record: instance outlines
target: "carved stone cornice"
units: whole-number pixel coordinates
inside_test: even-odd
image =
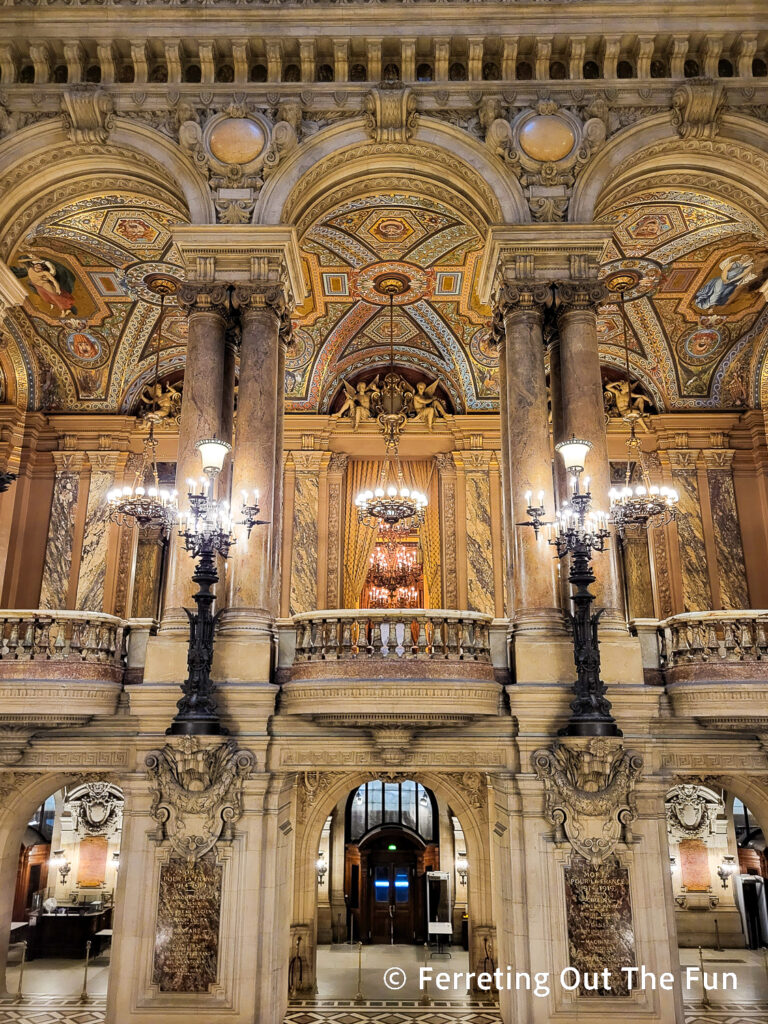
[[[589,278],[557,282],[556,291],[556,314],[557,318],[576,312],[588,312],[597,314],[598,307],[606,302],[608,297],[608,291],[603,283]]]

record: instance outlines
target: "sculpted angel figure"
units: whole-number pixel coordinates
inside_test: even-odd
[[[144,418],[157,422],[168,419],[173,419],[179,415],[181,403],[181,393],[179,389],[172,385],[165,387],[160,382],[145,386],[139,398],[142,404],[149,407],[144,413]]]
[[[444,418],[448,415],[445,406],[441,400],[435,396],[435,392],[439,381],[434,381],[431,385],[427,386],[426,382],[421,381],[416,384],[416,388],[413,394],[413,407],[416,419],[426,423],[431,432],[435,418],[440,417]]]
[[[619,415],[622,419],[629,420],[633,419],[640,422],[647,433],[649,429],[646,420],[647,415],[645,411],[648,400],[646,396],[640,392],[632,392],[631,384],[624,380],[606,384],[605,389],[606,397],[611,396]]]
[[[345,380],[343,384],[347,398],[337,413],[333,414],[332,418],[339,419],[348,414],[353,422],[353,429],[357,430],[361,422],[372,419],[372,406],[375,398],[379,393],[379,379],[378,374],[375,379],[367,384],[360,380],[354,390]]]

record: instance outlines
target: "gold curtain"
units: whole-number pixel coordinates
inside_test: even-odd
[[[422,491],[428,498],[424,524],[419,528],[419,538],[423,559],[423,571],[425,590],[425,606],[431,608],[442,608],[440,542],[440,530],[437,485],[437,474],[434,460],[402,461],[403,476],[406,486]]]
[[[377,486],[381,465],[381,460],[350,460],[347,471],[343,601],[344,608],[357,608],[368,570],[370,556],[376,541],[376,531],[370,527],[359,523],[354,502],[360,491],[368,489],[372,490]]]

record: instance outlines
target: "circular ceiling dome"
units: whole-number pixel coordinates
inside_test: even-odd
[[[244,165],[255,159],[262,152],[265,142],[265,135],[259,124],[249,118],[228,118],[215,125],[209,137],[209,146],[214,157],[224,163]]]
[[[565,158],[571,151],[575,142],[575,136],[572,128],[564,119],[556,115],[536,115],[526,122],[520,131],[519,139],[521,148],[532,159],[543,162],[553,162]]]

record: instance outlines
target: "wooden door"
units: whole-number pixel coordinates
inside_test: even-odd
[[[416,855],[409,852],[382,852],[373,853],[369,859],[370,903],[369,921],[371,942],[376,943],[413,943],[416,939],[415,929],[416,891]]]

